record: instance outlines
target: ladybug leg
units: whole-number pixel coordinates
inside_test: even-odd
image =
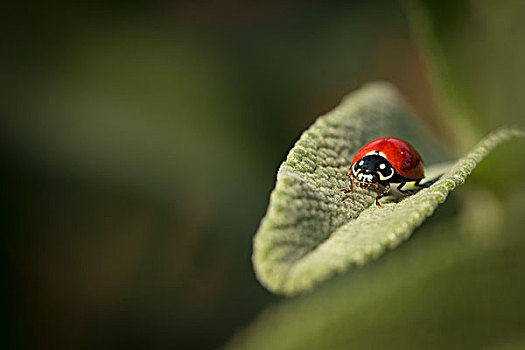
[[[433,178],[427,181],[423,184],[420,184],[420,181],[424,180],[422,179],[421,179],[416,182],[417,186],[425,188],[429,187],[438,181],[443,175],[444,174],[439,174],[441,175],[436,176]]]
[[[350,180],[349,179],[350,187],[351,185],[350,191],[353,191],[354,190],[354,186],[353,181],[354,181],[354,177],[352,173],[348,173],[347,176],[348,176]]]
[[[401,193],[405,195],[411,194],[412,192],[413,191],[407,190],[402,190],[402,188],[405,184],[406,186],[406,182],[404,182],[400,183],[397,187],[397,190]],[[419,183],[419,180],[418,181]]]
[[[426,184],[421,184],[420,182],[422,179],[417,180],[414,185],[421,188],[427,188],[429,187],[439,179],[438,177],[437,179],[435,179],[425,183]]]
[[[422,184],[419,182],[423,179],[418,179],[414,184],[415,188],[416,186],[417,188],[413,190],[402,190],[402,187],[407,184],[404,182],[397,186],[397,190],[401,193],[405,195],[413,194],[424,188],[426,188],[430,186],[430,185],[435,182],[430,182],[423,184]]]
[[[417,189],[405,190],[400,189],[405,185],[408,183],[406,182],[404,182],[397,186],[397,190],[404,195],[409,195],[417,193],[418,191],[426,186],[419,184],[419,181],[421,180],[417,180],[414,184],[414,186],[418,187]]]
[[[377,196],[375,200],[375,203],[377,207],[381,207],[381,206],[378,200],[384,196],[386,195],[386,194],[390,189],[390,184],[387,184],[382,191]]]
[[[353,179],[354,179],[352,174],[350,173],[347,174],[347,175],[350,179],[349,178],[350,189],[342,189],[340,190],[346,194],[347,194],[353,191],[354,189]]]

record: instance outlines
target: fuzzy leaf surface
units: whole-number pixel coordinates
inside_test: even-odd
[[[506,139],[524,134],[515,130],[498,130],[481,141],[470,153],[453,164],[438,181],[431,186],[399,201],[383,201],[381,208],[374,205],[376,192],[358,189],[347,196],[339,190],[346,186],[349,160],[359,147],[376,137],[385,136],[401,137],[415,146],[422,154],[425,161],[435,162],[443,160],[422,130],[418,128],[396,90],[388,84],[374,82],[347,96],[340,105],[329,113],[321,117],[307,130],[303,133],[280,167],[275,188],[271,194],[269,207],[254,238],[253,264],[258,278],[262,284],[275,293],[291,295],[310,289],[320,282],[354,267],[365,264],[397,246],[409,237],[439,205],[445,201],[450,191],[463,183],[476,166],[493,148]],[[433,171],[431,166],[427,172],[427,179]]]

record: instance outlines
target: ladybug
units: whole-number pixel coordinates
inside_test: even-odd
[[[342,189],[346,193],[350,193],[354,188],[354,182],[359,187],[363,189],[368,189],[372,187],[378,192],[375,202],[377,206],[380,206],[379,201],[390,189],[391,183],[399,183],[397,190],[405,195],[415,192],[401,189],[408,182],[415,182],[414,185],[420,188],[428,187],[428,184],[421,184],[420,182],[425,176],[424,164],[420,155],[408,142],[394,137],[383,137],[374,140],[368,143],[358,150],[351,163],[351,172],[346,175],[349,177],[349,185],[350,189]]]

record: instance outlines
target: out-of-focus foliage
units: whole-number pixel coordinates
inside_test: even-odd
[[[445,201],[450,191],[461,185],[479,162],[493,149],[502,142],[517,136],[525,137],[525,132],[510,130],[501,130],[484,139],[473,151],[458,161],[433,185],[398,203],[388,203],[379,208],[374,205],[376,192],[356,190],[351,196],[342,195],[340,191],[345,185],[345,175],[348,171],[348,161],[361,145],[381,135],[401,137],[418,146],[413,140],[418,137],[398,95],[388,86],[376,84],[368,86],[349,96],[333,111],[319,118],[299,139],[279,169],[276,186],[271,196],[268,210],[254,239],[254,266],[261,283],[275,293],[294,294],[311,288],[321,281],[356,266],[363,265],[406,240],[421,223],[434,212],[437,206]]]
[[[434,79],[440,89],[442,107],[447,114],[451,114],[451,129],[460,147],[465,148],[482,135],[502,125],[519,125],[522,129],[525,125],[525,100],[521,97],[525,89],[525,71],[522,66],[525,59],[525,27],[523,23],[525,12],[525,2],[512,0],[499,2],[486,0],[471,1],[408,0],[404,2],[412,20],[414,32],[427,52],[430,64],[433,69]]]
[[[346,93],[370,80],[383,79],[394,81],[434,128],[437,124],[422,63],[408,30],[408,24],[399,5],[391,2],[361,3],[334,1],[314,3],[304,1],[280,2],[211,1],[161,2],[107,0],[103,2],[69,2],[54,0],[43,2],[5,2],[0,13],[0,76],[0,165],[2,283],[1,305],[5,311],[4,348],[100,349],[133,348],[216,348],[274,298],[255,279],[250,259],[253,234],[266,208],[276,170],[299,133],[319,115],[333,107]]]

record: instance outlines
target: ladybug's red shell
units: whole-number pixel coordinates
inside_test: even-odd
[[[407,142],[394,137],[386,137],[382,138],[379,138],[368,143],[359,150],[353,158],[351,166],[356,162],[371,152],[377,152],[385,158],[399,174],[407,178],[414,180],[422,179],[424,176],[424,165],[421,157],[417,151]]]

